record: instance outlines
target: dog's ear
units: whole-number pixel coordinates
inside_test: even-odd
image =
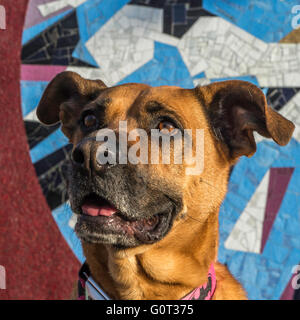
[[[245,155],[249,157],[255,153],[256,149],[256,144],[253,134],[254,130],[264,137],[271,138],[279,145],[286,145],[290,140],[295,127],[293,123],[282,116],[267,105],[266,97],[260,89],[254,85],[245,81],[233,80],[229,81],[218,82],[205,86],[195,88],[196,94],[202,105],[206,106],[210,123],[217,137],[227,145],[230,157],[234,159],[240,156]]]
[[[59,115],[60,109],[61,104],[67,101],[72,98],[77,99],[81,102],[84,98],[87,102],[87,100],[95,98],[106,85],[100,80],[90,80],[82,78],[79,74],[70,71],[66,71],[57,75],[48,85],[41,99],[37,108],[37,116],[39,120],[43,123],[47,125],[52,125],[60,121]]]

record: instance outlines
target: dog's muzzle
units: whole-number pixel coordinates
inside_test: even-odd
[[[72,155],[72,163],[69,178],[68,190],[72,209],[78,216],[75,232],[84,241],[95,243],[105,243],[114,245],[118,247],[130,247],[157,242],[165,236],[171,228],[175,218],[182,207],[181,197],[170,192],[155,189],[145,166],[141,168],[135,165],[109,165],[99,164],[97,160],[97,148],[100,144],[90,137],[81,141],[74,149]]]

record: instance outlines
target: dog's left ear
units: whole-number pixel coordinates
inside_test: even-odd
[[[230,157],[234,159],[240,156],[245,155],[249,157],[255,153],[256,147],[253,131],[257,132],[264,137],[271,138],[279,145],[286,145],[290,140],[295,127],[293,123],[282,116],[267,105],[266,97],[260,89],[254,85],[245,81],[234,80],[230,81],[217,82],[206,86],[194,88],[200,103],[207,108],[210,123],[217,137],[227,145]]]
[[[52,125],[60,121],[60,108],[63,103],[71,99],[75,100],[79,106],[84,104],[88,100],[96,96],[103,88],[107,88],[105,84],[100,80],[91,80],[83,78],[77,73],[69,71],[65,71],[55,76],[55,77],[48,85],[41,99],[37,108],[37,117],[44,125]]]

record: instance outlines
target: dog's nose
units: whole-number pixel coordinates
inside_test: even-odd
[[[72,158],[73,162],[74,162],[79,165],[83,165],[85,161],[84,153],[83,152],[81,148],[80,147],[76,147],[73,152],[72,154]]]
[[[74,164],[83,168],[90,170],[91,145],[91,141],[88,139],[86,139],[77,144],[75,148],[73,149],[71,158]]]
[[[71,159],[74,165],[90,171],[100,172],[115,165],[115,161],[109,161],[117,156],[113,150],[107,150],[107,147],[103,145],[103,142],[97,142],[95,137],[88,137],[83,140],[76,145],[73,149]]]

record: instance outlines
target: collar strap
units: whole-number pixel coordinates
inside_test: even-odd
[[[82,266],[79,272],[78,289],[78,300],[111,300],[111,299],[104,291],[93,279],[91,276],[91,273],[89,268],[86,262],[82,265]]]
[[[79,272],[78,289],[78,300],[112,300],[104,291],[93,279],[89,268],[86,261],[82,266]],[[208,279],[207,283],[195,289],[180,300],[211,300],[215,291],[216,285],[216,277],[215,273],[214,264],[212,263],[209,269],[208,275]]]
[[[216,285],[216,278],[214,266],[213,262],[210,266],[208,274],[208,279],[207,283],[195,289],[183,298],[180,300],[211,300],[215,291]]]

